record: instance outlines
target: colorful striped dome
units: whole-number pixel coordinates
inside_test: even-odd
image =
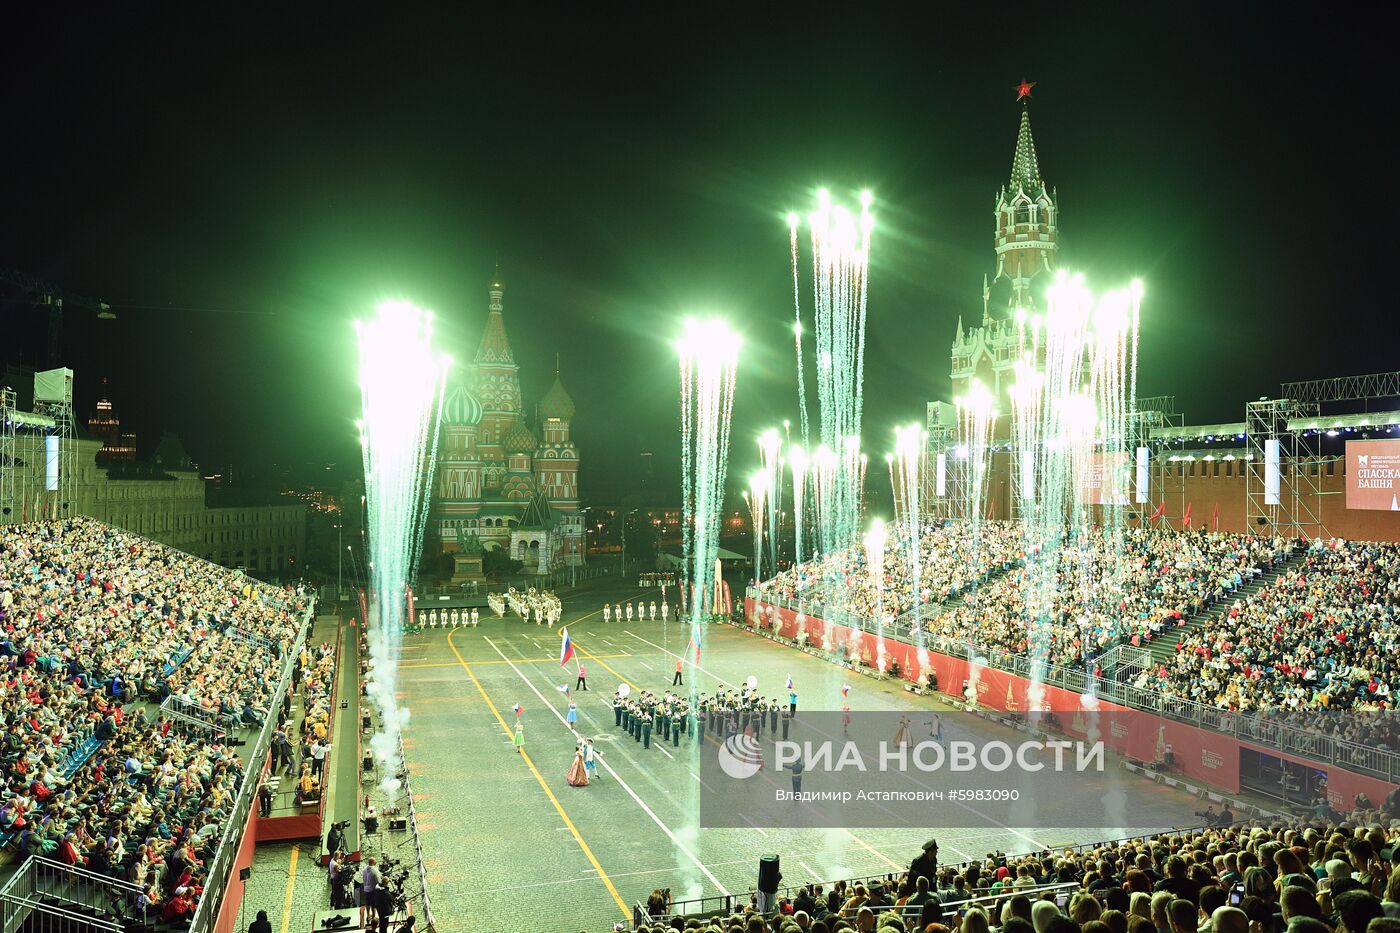
[[[483,408],[479,400],[462,385],[458,385],[448,396],[444,403],[443,412],[443,423],[450,425],[476,426],[480,423],[483,413]]]

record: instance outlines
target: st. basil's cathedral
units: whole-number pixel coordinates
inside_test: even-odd
[[[579,455],[569,433],[576,409],[557,372],[554,381],[536,405],[532,422],[527,420],[516,365],[506,333],[502,287],[498,280],[490,289],[488,314],[479,347],[461,382],[450,387],[444,400],[433,513],[444,551],[455,555],[457,579],[478,576],[483,551],[504,547],[512,557],[523,562],[525,572],[542,574],[583,561],[583,516],[579,507],[578,476]]]

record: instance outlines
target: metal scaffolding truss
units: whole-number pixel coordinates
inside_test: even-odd
[[[1246,461],[1246,522],[1252,531],[1306,539],[1322,538],[1326,533],[1322,521],[1322,487],[1325,459],[1322,455],[1320,435],[1316,432],[1290,430],[1288,422],[1318,417],[1320,402],[1286,398],[1251,402],[1246,405],[1247,444],[1250,456]],[[1270,483],[1270,472],[1277,468],[1277,485]]]
[[[63,517],[74,507],[73,497],[77,486],[76,427],[72,408],[71,374],[64,370],[51,384],[62,387],[52,398],[36,400],[31,411],[19,410],[15,390],[0,386],[0,524]]]
[[[19,478],[16,438],[17,420],[15,391],[7,386],[0,386],[0,525],[14,521],[17,514],[14,510]]]
[[[935,423],[931,418],[926,428],[925,454],[920,485],[922,511],[935,518],[954,518],[955,498],[952,493],[952,485],[950,473],[955,434],[955,429],[952,425]],[[938,495],[937,484],[938,460],[940,456],[944,457],[945,471],[945,488],[943,497]]]
[[[1147,447],[1149,451],[1149,485],[1148,502],[1138,503],[1135,489],[1131,507],[1140,522],[1145,524],[1159,505],[1165,505],[1167,519],[1183,515],[1185,507],[1185,475],[1180,463],[1172,460],[1172,456],[1184,449],[1184,416],[1175,410],[1175,396],[1159,396],[1137,399],[1137,409],[1129,415],[1129,458],[1134,458],[1137,447]],[[1132,472],[1136,483],[1136,469]]]
[[[1286,383],[1281,386],[1281,395],[1287,399],[1293,399],[1300,403],[1319,403],[1400,397],[1400,371],[1375,374],[1337,377],[1315,380]]]

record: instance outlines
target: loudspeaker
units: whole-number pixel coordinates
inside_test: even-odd
[[[757,891],[774,894],[778,889],[781,877],[779,856],[774,854],[760,856],[759,865]]]
[[[1256,524],[1261,526],[1266,525],[1268,521],[1266,517],[1261,515],[1256,517]]]
[[[391,831],[405,831],[407,827],[407,823],[405,818],[390,818],[388,828]]]
[[[373,756],[366,754],[362,760],[362,771],[369,771],[373,770]]]
[[[247,881],[251,874],[251,866],[240,868],[239,873],[239,881]]]

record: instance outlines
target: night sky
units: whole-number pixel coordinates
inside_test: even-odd
[[[1389,239],[1397,210],[1385,126],[1394,124],[1382,30],[1287,21],[1279,7],[1075,14],[1062,5],[995,5],[979,20],[891,5],[807,6],[762,21],[747,9],[701,5],[589,6],[577,17],[540,4],[513,18],[351,20],[341,7],[314,18],[67,21],[7,29],[0,264],[112,303],[214,310],[119,310],[116,322],[69,313],[63,353],[78,375],[80,416],[91,407],[98,377],[110,377],[114,401],[152,447],[161,430],[178,431],[199,463],[257,473],[275,463],[353,461],[357,397],[351,323],[384,297],[407,297],[441,314],[446,349],[462,360],[474,353],[497,255],[506,289],[506,322],[530,405],[550,383],[556,351],[576,405],[584,497],[601,502],[622,494],[643,448],[673,461],[678,447],[674,337],[685,314],[723,313],[745,336],[733,435],[741,452],[760,428],[796,415],[786,211],[807,208],[819,183],[848,198],[868,186],[876,195],[866,394],[866,450],[882,456],[895,423],[921,418],[925,400],[948,397],[948,349],[959,314],[978,320],[982,274],[993,271],[991,207],[1010,167],[1019,112],[1013,87],[1022,77],[1037,82],[1030,111],[1043,175],[1061,199],[1061,264],[1106,289],[1140,275],[1146,281],[1140,395],[1174,394],[1191,423],[1240,419],[1245,400],[1277,392],[1279,381],[1398,368]],[[5,303],[4,359],[42,364],[43,312]]]

